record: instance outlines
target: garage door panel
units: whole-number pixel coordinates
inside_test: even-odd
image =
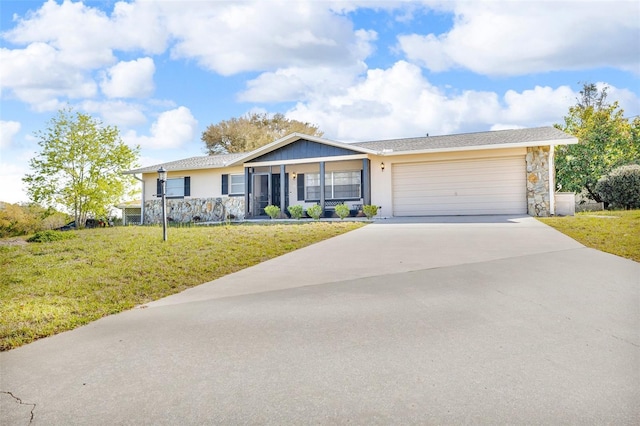
[[[504,157],[492,159],[418,163],[394,165],[392,170],[393,186],[393,210],[395,216],[452,215],[497,214],[519,214],[526,213],[526,178],[524,157]]]

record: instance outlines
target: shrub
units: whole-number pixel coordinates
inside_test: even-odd
[[[0,238],[31,234],[42,229],[40,222],[37,216],[31,212],[24,206],[13,204],[0,202]]]
[[[320,216],[322,213],[322,209],[320,205],[317,204],[307,208],[307,214],[312,218],[316,220],[319,220]]]
[[[335,212],[340,218],[342,220],[350,215],[350,210],[349,206],[345,203],[343,203],[335,206]]]
[[[627,165],[613,169],[610,173],[599,180],[595,188],[596,191],[604,202],[614,207],[629,209],[634,208],[640,208],[640,165]]]
[[[72,239],[77,237],[76,233],[49,230],[41,231],[36,233],[26,241],[31,242],[39,242],[39,243],[56,241]]]
[[[293,205],[288,207],[288,210],[292,218],[297,219],[297,220],[301,219],[304,214],[303,206],[299,205]]]
[[[374,205],[364,205],[363,208],[363,212],[368,219],[371,220],[378,212],[378,206]]]
[[[271,217],[271,219],[275,219],[279,217],[281,211],[280,207],[273,205],[269,205],[264,208],[265,213]]]

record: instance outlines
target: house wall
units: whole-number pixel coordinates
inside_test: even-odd
[[[244,167],[239,167],[220,169],[210,169],[168,172],[167,179],[186,177],[191,177],[190,186],[190,197],[186,197],[185,199],[221,197],[222,193],[222,174],[244,174]],[[157,186],[157,172],[143,175],[145,190],[145,201],[157,200],[156,192]]]
[[[244,197],[234,197],[223,196],[219,197],[215,197],[179,199],[170,199],[166,200],[167,216],[167,220],[180,223],[195,222],[213,222],[222,220],[227,218],[232,219],[244,219]],[[160,199],[145,201],[145,224],[157,224],[162,222],[162,207]],[[218,198],[221,199],[226,217],[220,217],[216,216],[214,208]]]
[[[244,197],[230,197],[222,194],[222,174],[244,174],[244,167],[235,167],[233,168],[168,172],[168,178],[190,177],[190,196],[182,198],[167,199],[167,216],[170,220],[181,223],[195,221],[203,222],[220,220],[214,213],[214,208],[217,198],[221,198],[227,214],[234,218],[244,218]],[[143,175],[145,200],[144,219],[146,224],[161,223],[162,219],[162,211],[161,200],[156,196],[157,182],[157,173]]]

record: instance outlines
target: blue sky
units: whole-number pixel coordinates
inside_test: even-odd
[[[38,148],[33,132],[44,129],[59,108],[68,105],[118,127],[125,143],[141,146],[140,166],[205,154],[201,134],[208,125],[250,112],[284,113],[287,117],[317,124],[328,138],[346,142],[550,125],[561,122],[570,105],[574,104],[583,81],[609,85],[609,100],[618,100],[628,116],[640,115],[640,4],[636,1],[576,1],[525,0],[455,1],[290,0],[218,1],[204,0],[88,1],[84,2],[0,1],[0,200],[11,202],[27,201],[21,180]]]

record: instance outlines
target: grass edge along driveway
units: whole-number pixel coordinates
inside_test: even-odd
[[[537,218],[542,222],[552,227],[588,247],[640,262],[640,210],[629,210],[627,211],[603,211],[578,213],[574,216],[543,218]]]
[[[170,228],[168,242],[162,242],[162,233],[159,227],[121,227],[73,231],[79,238],[46,243],[14,244],[0,244],[0,301],[0,351],[5,351],[57,333],[75,328],[105,316],[117,313],[215,279],[320,241],[361,227],[364,223],[352,222],[307,222],[291,224],[245,225],[181,228]]]

